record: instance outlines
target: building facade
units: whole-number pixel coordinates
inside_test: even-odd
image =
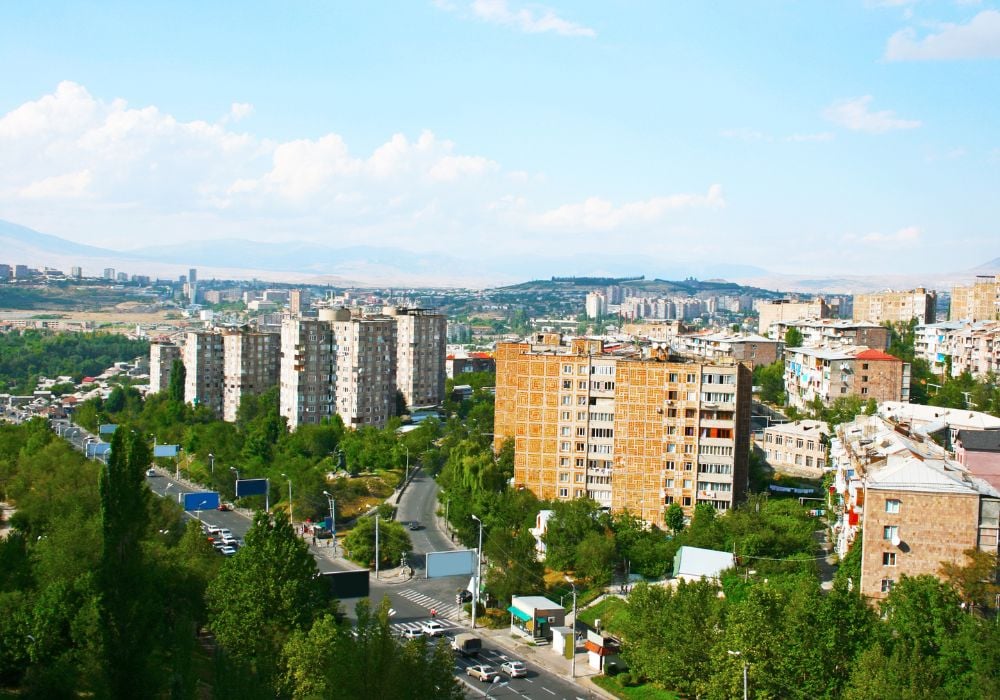
[[[396,322],[395,317],[376,316],[372,317],[353,317],[348,320],[335,320],[333,324],[336,357],[335,366],[336,375],[335,390],[336,410],[348,427],[358,427],[369,425],[382,428],[395,413],[397,351]]]
[[[396,384],[403,396],[407,406],[433,406],[443,402],[444,396],[447,335],[447,320],[443,314],[424,309],[386,307],[385,313],[396,320]]]
[[[802,420],[789,423],[771,425],[764,429],[760,437],[759,447],[763,450],[768,464],[777,471],[792,472],[818,477],[822,475],[827,466],[826,456],[827,442],[831,434],[828,424],[822,421],[810,420]]]
[[[281,346],[279,380],[279,411],[286,419],[290,431],[303,424],[317,424],[332,417],[335,412],[335,399],[336,359],[333,330],[330,322],[333,312],[325,309],[318,319],[287,318],[283,320],[281,328]]]
[[[183,353],[185,372],[185,402],[197,406],[208,407],[218,418],[222,418],[224,377],[224,350],[223,335],[214,331],[193,331],[187,333]]]
[[[511,437],[515,444],[515,483],[544,499],[564,500],[587,497],[616,512],[628,511],[648,522],[664,526],[664,509],[677,502],[689,516],[697,503],[706,502],[724,511],[745,499],[749,450],[750,369],[738,363],[703,363],[670,359],[663,353],[652,355],[607,353],[600,341],[577,339],[567,348],[556,335],[536,337],[534,343],[501,343],[497,348],[496,448]]]
[[[869,294],[854,295],[853,312],[852,318],[856,321],[867,321],[877,323],[907,323],[916,318],[919,324],[935,323],[937,293],[919,287],[909,291],[887,291]]]
[[[150,364],[149,368],[150,384],[150,393],[156,393],[167,390],[170,384],[172,374],[173,364],[176,360],[182,359],[182,348],[172,343],[161,343],[155,342],[150,344]]]
[[[785,362],[784,381],[789,405],[801,410],[817,399],[824,405],[829,406],[838,398],[852,396],[879,401],[908,401],[910,389],[910,365],[883,351],[857,347],[785,348]]]
[[[873,322],[833,319],[779,322],[772,324],[769,330],[769,337],[783,341],[788,330],[794,328],[803,336],[802,345],[808,347],[862,346],[884,350],[888,349],[891,337],[890,329]]]
[[[1000,275],[977,276],[972,285],[957,285],[952,288],[949,320],[956,321],[989,321],[1000,320]]]
[[[752,369],[756,366],[770,364],[780,359],[783,343],[756,334],[752,335],[721,333],[716,332],[675,336],[670,342],[672,349],[679,353],[710,361],[729,359],[745,363]]]
[[[773,300],[761,300],[756,303],[759,317],[758,324],[758,333],[767,333],[774,323],[810,319],[831,318],[831,309],[821,297],[815,300],[801,302],[789,299]]]
[[[277,333],[268,333],[245,331],[223,333],[224,358],[223,419],[228,422],[235,422],[242,399],[247,396],[257,396],[272,388],[278,383],[280,371],[280,361],[281,335]]]

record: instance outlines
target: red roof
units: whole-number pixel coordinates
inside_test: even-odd
[[[860,352],[856,355],[856,359],[869,360],[883,361],[887,360],[900,362],[901,360],[896,357],[879,350],[873,349],[869,349]]]

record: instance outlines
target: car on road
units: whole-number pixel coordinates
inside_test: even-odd
[[[146,470],[146,476],[149,477],[153,477],[157,476],[157,472],[152,468],[150,468]]]
[[[523,677],[527,676],[527,667],[522,661],[512,660],[501,664],[500,670],[511,678]]]
[[[219,502],[221,503],[217,506],[217,510],[222,511],[231,511],[233,508],[232,504],[225,502]]]
[[[417,521],[411,521],[408,525],[408,529],[411,531],[417,531],[421,529],[421,524]]]
[[[401,638],[409,640],[418,639],[424,636],[424,630],[420,628],[405,628],[401,633]]]
[[[498,673],[492,666],[482,664],[478,664],[467,667],[466,674],[483,682],[491,682],[500,675]]]
[[[237,550],[236,548],[226,545],[228,546],[222,546],[218,551],[225,556],[231,556],[235,554]]]
[[[422,628],[425,634],[432,637],[441,636],[445,631],[445,626],[440,622],[436,620],[430,620],[422,623]]]

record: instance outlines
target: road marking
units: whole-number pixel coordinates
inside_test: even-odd
[[[554,696],[557,694],[555,692],[548,689],[543,686],[540,686],[542,690],[543,690],[549,693]]]

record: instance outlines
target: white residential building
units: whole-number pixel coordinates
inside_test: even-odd
[[[409,309],[386,307],[385,314],[396,321],[396,345],[397,351],[396,384],[403,396],[407,406],[433,406],[443,402],[444,394],[447,348],[447,323],[445,315],[425,309]]]

